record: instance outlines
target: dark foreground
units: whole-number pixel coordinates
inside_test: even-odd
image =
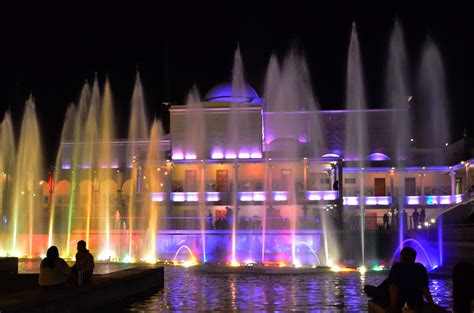
[[[140,266],[106,274],[98,275],[94,275],[92,281],[82,287],[76,286],[69,286],[53,290],[47,290],[37,287],[38,274],[20,274],[19,276],[24,288],[2,292],[0,296],[0,312],[4,313],[9,312],[26,312],[30,313],[39,312],[83,312],[90,311],[128,299],[145,294],[149,294],[163,288],[164,278],[164,272],[163,267],[155,266]],[[7,282],[2,282],[2,284],[7,284]],[[14,281],[15,277],[10,278]]]

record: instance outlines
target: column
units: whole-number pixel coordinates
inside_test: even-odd
[[[455,178],[456,172],[453,170],[451,170],[449,174],[450,175],[451,189],[451,195],[455,196]]]
[[[420,175],[420,179],[421,191],[420,190],[421,199],[420,204],[424,204],[425,200],[424,198],[425,194],[424,181],[424,176],[427,175],[422,172]]]
[[[336,164],[336,166],[339,184],[338,182],[338,196],[336,204],[337,206],[337,213],[339,228],[341,228],[342,230],[343,224],[343,196],[344,192],[343,175],[343,162],[339,160]]]
[[[307,175],[308,161],[306,157],[304,157],[303,164],[303,184],[305,195],[306,198],[307,184]]]
[[[466,188],[465,192],[468,192],[471,184],[470,179],[469,173],[470,163],[466,162],[465,164],[466,176]]]

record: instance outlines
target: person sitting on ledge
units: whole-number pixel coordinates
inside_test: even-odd
[[[40,265],[39,285],[43,287],[54,287],[61,286],[67,283],[69,276],[71,271],[67,263],[61,258],[59,258],[59,252],[57,246],[51,246],[47,251],[47,257],[43,259]]]
[[[388,277],[377,287],[366,285],[364,290],[368,296],[372,298],[378,304],[385,307],[388,305],[390,312],[400,312],[402,308],[406,305],[417,312],[421,312],[423,305],[423,296],[425,296],[429,304],[433,305],[433,300],[430,292],[428,288],[428,278],[426,269],[421,263],[415,263],[416,257],[416,251],[410,247],[406,247],[401,250],[399,263],[394,263]]]
[[[83,239],[77,242],[77,252],[75,257],[76,261],[72,268],[72,276],[74,281],[79,282],[79,272],[82,272],[83,282],[89,282],[92,277],[93,272],[94,268],[94,259],[92,254],[86,248],[86,243]]]

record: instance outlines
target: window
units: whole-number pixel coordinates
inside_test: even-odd
[[[344,180],[344,184],[356,184],[356,178],[345,178]]]

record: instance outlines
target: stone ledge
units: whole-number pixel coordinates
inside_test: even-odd
[[[30,313],[51,312],[83,312],[95,308],[104,306],[110,303],[118,302],[137,295],[159,289],[164,287],[164,268],[156,266],[142,266],[138,267],[102,275],[94,275],[91,282],[82,287],[76,286],[70,286],[55,290],[45,290],[38,287],[30,290],[26,290],[7,294],[0,296],[0,310],[2,313],[9,312],[26,312]]]

